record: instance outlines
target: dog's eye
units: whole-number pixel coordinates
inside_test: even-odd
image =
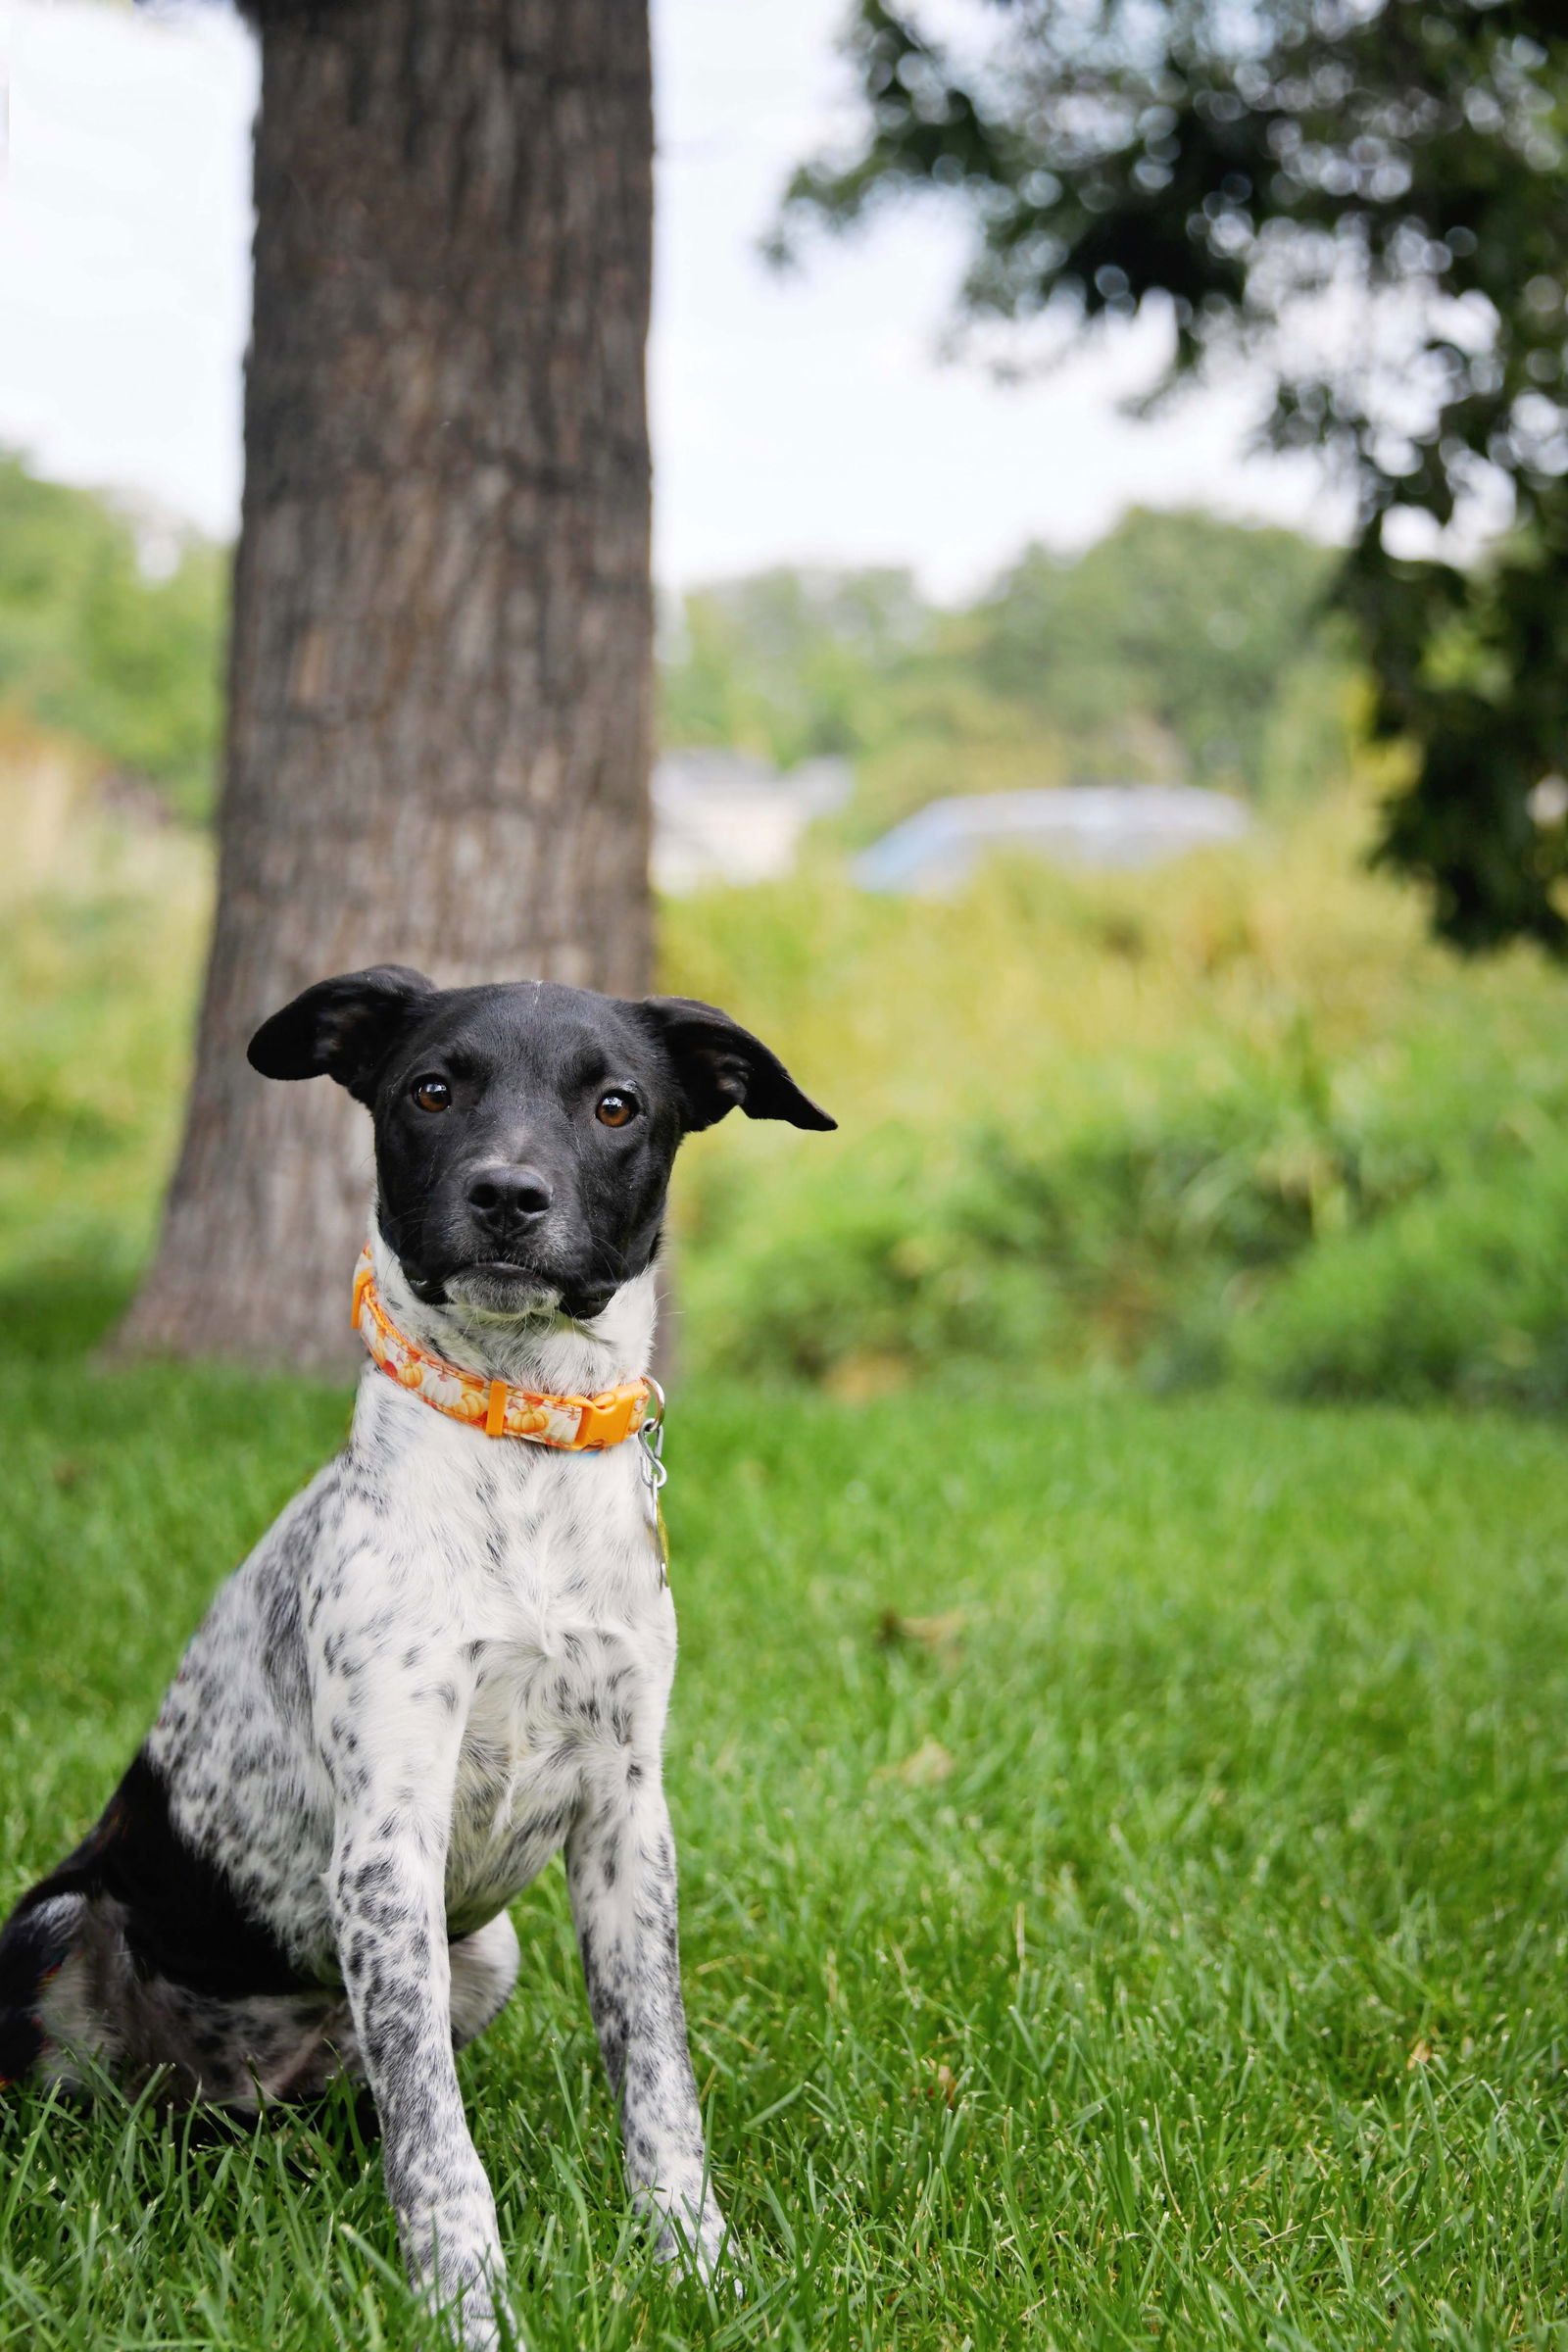
[[[412,1098],[418,1107],[428,1112],[436,1113],[444,1111],[451,1107],[452,1094],[450,1084],[440,1077],[426,1076],[416,1083],[412,1090]]]
[[[620,1091],[610,1091],[598,1102],[596,1114],[600,1122],[612,1128],[623,1128],[636,1114],[638,1105],[634,1098]]]

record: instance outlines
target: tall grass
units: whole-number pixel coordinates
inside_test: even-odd
[[[1468,966],[1427,940],[1416,903],[1363,866],[1369,805],[1349,795],[1252,844],[1140,876],[1069,877],[1038,863],[994,868],[950,902],[868,900],[826,871],[769,890],[712,895],[671,910],[664,946],[670,985],[726,1000],[757,1024],[845,1124],[827,1143],[749,1139],[744,1160],[725,1132],[692,1149],[680,1197],[695,1344],[711,1361],[823,1378],[854,1394],[954,1356],[1136,1372],[1159,1385],[1235,1374],[1315,1394],[1467,1392],[1555,1400],[1565,1307],[1548,1241],[1510,1254],[1481,1245],[1518,1228],[1526,1198],[1549,1200],[1568,1109],[1562,981],[1530,952]],[[1463,1195],[1453,1261],[1429,1247],[1424,1281],[1456,1286],[1446,1319],[1452,1342],[1400,1361],[1396,1245],[1368,1255],[1358,1237]],[[1320,1308],[1295,1302],[1309,1278]]]
[[[210,899],[210,854],[205,841],[178,826],[119,823],[94,812],[80,778],[65,761],[22,755],[35,748],[8,743],[0,767],[0,826],[12,846],[11,863],[0,881],[0,1282],[69,1266],[122,1279],[147,1248],[176,1137]]]
[[[674,902],[663,908],[662,986],[721,1003],[766,1037],[842,1124],[828,1139],[732,1120],[686,1148],[676,1197],[689,1362],[697,1369],[811,1378],[858,1396],[954,1360],[1181,1383],[1234,1377],[1289,1394],[1496,1396],[1548,1405],[1568,1395],[1568,1301],[1562,1277],[1568,1090],[1561,978],[1529,951],[1467,966],[1427,940],[1415,901],[1363,867],[1370,796],[1349,793],[1246,845],[1142,875],[1071,876],[1035,862],[994,867],[949,901],[892,901],[856,892],[826,848],[790,882]],[[15,905],[0,950],[0,1281],[46,1260],[129,1267],[145,1247],[173,1139],[208,893],[202,850],[185,834],[125,837],[99,828]]]

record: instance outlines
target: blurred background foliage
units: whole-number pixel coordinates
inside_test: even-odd
[[[693,1139],[678,1189],[685,1362],[694,1370],[815,1383],[864,1397],[944,1366],[962,1378],[1048,1372],[1168,1388],[1232,1380],[1286,1395],[1568,1405],[1568,1089],[1559,974],[1528,945],[1476,965],[1430,939],[1415,895],[1365,864],[1384,799],[1401,783],[1400,752],[1365,741],[1363,682],[1321,608],[1327,553],[1298,538],[1196,514],[1135,514],[1075,561],[1033,549],[964,612],[930,609],[902,574],[774,574],[692,592],[665,614],[664,739],[749,748],[785,766],[825,752],[852,758],[857,790],[847,810],[818,824],[792,878],[670,901],[662,910],[662,985],[724,1003],[767,1037],[843,1124],[806,1157],[769,1126]],[[0,815],[12,853],[0,881],[0,1283],[123,1288],[148,1247],[176,1130],[209,905],[211,847],[201,824],[216,760],[223,558],[194,541],[159,542],[110,504],[32,481],[15,460],[1,469],[0,737]],[[1105,777],[1205,781],[1253,800],[1261,819],[1248,843],[1139,874],[1071,873],[1035,860],[993,864],[952,899],[875,898],[850,885],[845,848],[939,793]]]
[[[1568,1400],[1568,1067],[1562,1052],[1560,983],[1533,949],[1468,966],[1426,937],[1415,903],[1360,861],[1375,821],[1377,778],[1364,772],[1252,843],[1138,876],[1067,875],[1039,863],[993,868],[952,901],[877,900],[853,892],[827,863],[783,885],[679,903],[666,910],[665,966],[670,986],[739,1003],[846,1124],[806,1161],[762,1129],[742,1156],[716,1137],[690,1147],[682,1198],[692,1351],[730,1370],[821,1380],[842,1395],[868,1395],[923,1371],[1055,1370],[1168,1388],[1236,1379],[1293,1396],[1463,1397],[1554,1406]]]
[[[1425,888],[1436,927],[1471,949],[1530,936],[1568,955],[1568,826],[1539,822],[1538,786],[1559,780],[1568,729],[1562,568],[1568,553],[1568,413],[1562,238],[1568,39],[1562,9],[1534,0],[1107,0],[1084,9],[1045,0],[953,0],[938,13],[913,0],[854,0],[844,43],[860,100],[848,145],[802,165],[791,181],[771,245],[788,262],[810,227],[847,231],[911,196],[937,201],[966,224],[970,263],[956,297],[959,345],[979,335],[1012,372],[1102,323],[1146,312],[1161,324],[1167,358],[1142,395],[1144,413],[1215,368],[1244,357],[1273,383],[1258,437],[1281,451],[1315,450],[1355,497],[1355,522],[1333,588],[1371,677],[1370,727],[1406,751],[1405,774],[1384,812],[1379,854]]]
[[[172,811],[195,817],[209,808],[218,759],[227,555],[190,532],[87,492],[37,479],[17,457],[0,454],[0,709],[88,748],[109,774],[157,789]]]

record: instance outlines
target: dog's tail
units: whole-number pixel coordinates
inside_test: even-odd
[[[0,2087],[18,2082],[33,2071],[50,2038],[42,2015],[48,1988],[76,1948],[85,1923],[89,1897],[81,1891],[60,1892],[48,1879],[23,1898],[0,1933]]]

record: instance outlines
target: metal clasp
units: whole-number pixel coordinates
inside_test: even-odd
[[[642,1469],[648,1490],[649,1532],[658,1566],[661,1591],[668,1588],[668,1547],[660,1494],[669,1473],[662,1459],[665,1407],[664,1394],[659,1383],[650,1377],[647,1384],[654,1405],[637,1432],[642,1450]]]
[[[668,1471],[662,1459],[666,1400],[662,1387],[649,1375],[647,1383],[654,1406],[646,1416],[638,1432],[638,1440],[643,1451],[643,1472],[652,1494],[656,1498],[667,1479]]]

